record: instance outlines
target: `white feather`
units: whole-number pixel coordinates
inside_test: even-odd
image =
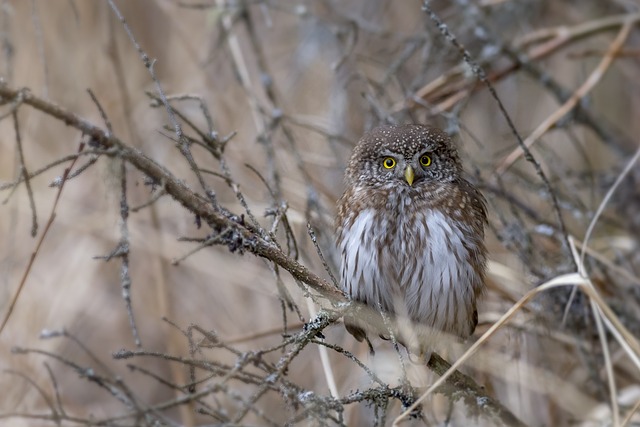
[[[438,210],[412,211],[404,198],[395,205],[396,218],[388,219],[377,216],[372,208],[361,211],[349,228],[349,219],[343,225],[340,248],[342,255],[341,273],[344,290],[355,300],[361,301],[372,307],[380,306],[386,311],[406,316],[419,325],[464,337],[469,336],[472,311],[468,306],[474,304],[475,294],[474,287],[480,285],[482,280],[473,268],[470,261],[474,255],[464,248],[464,232]],[[419,333],[421,341],[434,337],[432,332]],[[395,230],[394,236],[387,235]],[[392,243],[385,246],[384,241]],[[421,247],[426,249],[419,253]]]

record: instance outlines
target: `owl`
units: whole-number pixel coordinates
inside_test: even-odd
[[[379,126],[363,136],[354,149],[345,174],[345,192],[338,201],[336,225],[337,244],[341,259],[341,283],[344,291],[355,301],[399,319],[407,320],[412,327],[409,334],[401,331],[398,340],[413,352],[424,354],[443,333],[466,339],[472,334],[477,324],[476,302],[484,287],[486,258],[484,230],[487,220],[485,201],[480,192],[464,177],[461,162],[450,138],[439,129],[422,125]],[[346,316],[345,323],[347,329],[359,342],[366,338],[367,321]]]

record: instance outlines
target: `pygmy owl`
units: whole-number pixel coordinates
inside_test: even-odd
[[[420,125],[379,126],[363,136],[354,150],[345,174],[346,190],[338,202],[338,213],[336,222],[338,247],[341,254],[341,281],[343,289],[353,300],[401,319],[408,320],[413,327],[410,335],[400,331],[399,341],[411,350],[424,354],[442,332],[465,339],[471,335],[477,324],[476,300],[484,287],[486,252],[484,244],[484,228],[487,221],[484,197],[464,177],[460,159],[449,137],[439,129]],[[346,329],[360,341],[365,337],[366,321],[346,316],[345,321]]]

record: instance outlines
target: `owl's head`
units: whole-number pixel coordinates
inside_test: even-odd
[[[436,183],[452,182],[462,175],[462,167],[457,152],[448,135],[439,129],[422,125],[411,124],[407,125],[380,126],[370,131],[361,138],[355,148],[346,172],[347,182],[364,187],[385,187],[402,185],[418,189]]]

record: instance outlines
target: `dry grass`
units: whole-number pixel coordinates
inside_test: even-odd
[[[640,290],[640,206],[638,44],[639,6],[626,0],[431,2],[431,14],[419,2],[311,0],[299,3],[280,0],[239,2],[158,0],[116,1],[126,27],[109,1],[5,0],[0,1],[0,198],[0,316],[13,311],[0,335],[0,424],[21,425],[492,425],[505,420],[532,426],[640,426]],[[383,122],[433,123],[455,134],[468,171],[490,202],[490,278],[475,336],[462,348],[452,348],[446,356],[459,371],[445,382],[447,364],[418,365],[385,341],[375,341],[375,357],[347,334],[337,319],[342,312],[326,266],[336,272],[332,232],[334,205],[342,190],[342,173],[352,147],[364,130]],[[403,417],[419,398],[422,418]],[[501,414],[485,398],[507,408]],[[473,389],[469,376],[484,388]],[[62,108],[57,115],[48,100]]]

